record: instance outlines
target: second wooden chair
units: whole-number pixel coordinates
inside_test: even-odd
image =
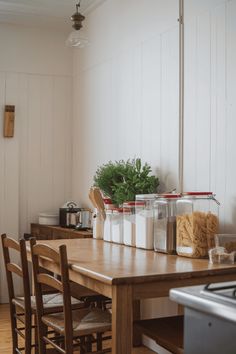
[[[91,343],[95,341],[97,345],[95,353],[103,353],[110,352],[110,349],[102,349],[102,343],[104,339],[110,338],[109,336],[104,338],[103,333],[111,330],[111,314],[107,311],[99,308],[91,309],[88,308],[72,311],[71,302],[71,293],[69,281],[69,267],[67,256],[66,246],[62,245],[56,250],[44,244],[38,244],[33,240],[31,240],[31,249],[34,277],[36,298],[39,339],[40,354],[46,354],[46,345],[49,344],[59,352],[67,354],[72,354],[75,348],[80,347],[80,354],[93,352]],[[42,286],[46,284],[55,289],[61,293],[63,298],[63,313],[47,314],[43,304],[43,299]],[[45,262],[45,259],[56,264],[60,272],[61,280],[54,278],[46,273],[41,265]],[[52,328],[58,335],[51,338],[47,333],[48,328]],[[62,339],[62,345],[57,344]]]

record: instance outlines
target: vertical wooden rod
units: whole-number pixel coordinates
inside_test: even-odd
[[[180,193],[183,192],[183,186],[184,164],[184,0],[179,0],[179,174],[178,189]]]

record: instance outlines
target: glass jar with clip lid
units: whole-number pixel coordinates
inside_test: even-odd
[[[177,244],[176,246],[177,254],[180,255],[195,258],[206,258],[208,255],[208,250],[215,247],[214,235],[219,231],[219,207],[220,203],[216,200],[215,195],[211,192],[187,192],[182,194],[182,198],[177,201],[176,234],[176,240]]]
[[[176,203],[181,197],[181,195],[176,193],[166,193],[164,194],[157,195],[156,200],[154,204],[154,250],[160,252],[171,254],[176,254]]]

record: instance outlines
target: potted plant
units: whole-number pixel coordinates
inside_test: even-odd
[[[140,157],[135,159],[125,161],[123,160],[112,162],[111,161],[99,167],[96,172],[94,178],[94,185],[100,188],[104,195],[110,198],[115,205],[122,205],[126,201],[131,201],[135,200],[135,194],[143,194],[156,193],[159,182],[159,178],[153,175],[150,175],[151,171],[151,168],[146,162],[143,166]]]

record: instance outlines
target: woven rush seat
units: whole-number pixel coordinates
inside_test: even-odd
[[[63,298],[61,294],[59,293],[52,293],[54,294],[49,294],[43,295],[43,304],[45,308],[46,311],[55,312],[61,311],[61,307],[63,306]],[[72,297],[71,299],[72,309],[76,309],[79,308],[84,307],[84,302],[79,300]],[[24,301],[24,297],[15,297],[12,301],[13,304],[23,309],[25,308]],[[36,300],[35,296],[31,296],[31,308],[35,313],[36,311]]]
[[[92,310],[88,309],[81,310],[83,309],[73,311],[72,315],[72,319],[73,335],[75,337],[79,336],[83,336],[91,334],[91,330],[96,333],[100,332],[102,333],[111,330],[111,314],[107,311],[102,310],[98,308]],[[53,329],[58,332],[62,335],[65,335],[65,328],[64,313],[56,313],[54,314],[50,314],[42,316],[42,322]]]

